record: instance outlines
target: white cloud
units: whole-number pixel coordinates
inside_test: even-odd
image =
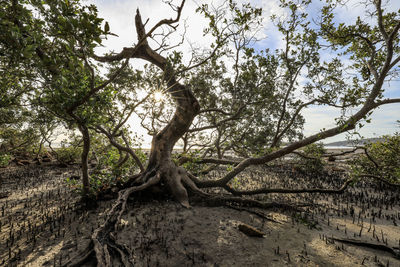
[[[331,107],[313,106],[306,109],[302,113],[306,120],[304,127],[304,134],[307,136],[315,134],[319,132],[323,129],[327,129],[335,126],[335,121],[334,119],[340,116],[340,112],[338,109]]]

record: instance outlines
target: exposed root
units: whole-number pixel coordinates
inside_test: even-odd
[[[245,195],[267,194],[274,193],[286,194],[301,193],[310,193],[333,194],[340,194],[344,192],[347,188],[353,181],[353,179],[349,178],[351,179],[346,180],[342,186],[338,189],[313,188],[294,189],[280,188],[263,188],[252,190],[246,190],[242,191],[236,190],[231,187],[228,185],[223,186],[223,188],[234,195],[238,196]]]
[[[67,262],[62,266],[64,267],[79,267],[81,266],[88,261],[94,256],[93,242],[91,241],[85,249],[77,256]]]
[[[331,237],[332,238],[327,237],[330,239],[334,241],[338,241],[344,243],[350,244],[352,245],[370,248],[378,250],[387,252],[393,255],[395,258],[400,259],[400,251],[397,252],[396,250],[392,248],[381,244],[371,243],[353,239],[346,239]]]
[[[183,168],[182,167],[178,167],[180,168],[184,171],[186,175],[183,176],[182,179],[183,184],[187,186],[192,192],[198,195],[204,196],[208,196],[210,195],[202,191],[198,188],[196,184],[193,180],[192,177],[194,175],[192,175]]]
[[[125,246],[117,243],[115,236],[115,231],[117,233],[119,224],[123,215],[126,210],[129,197],[135,192],[142,191],[158,184],[165,185],[172,196],[186,208],[190,208],[188,195],[186,188],[202,196],[206,196],[190,179],[185,169],[181,167],[177,167],[172,163],[154,167],[141,174],[133,176],[128,182],[129,187],[123,189],[118,192],[118,197],[115,203],[107,213],[105,221],[102,225],[93,232],[91,237],[92,241],[88,247],[75,261],[76,263],[69,262],[66,266],[74,265],[76,266],[85,261],[95,253],[98,266],[113,266],[113,259],[116,254],[123,266],[132,266],[133,262],[131,254]]]
[[[132,263],[128,256],[126,255],[130,255],[130,252],[125,247],[118,244],[113,240],[115,243],[110,243],[109,245],[112,249],[116,251],[120,257],[120,259],[123,265],[126,266],[131,266],[132,264]]]
[[[182,180],[186,175],[186,173],[180,168],[178,168],[174,166],[175,167],[169,168],[168,169],[166,174],[164,177],[172,194],[180,204],[187,208],[191,207],[190,206],[188,199],[188,195],[186,190],[183,184],[182,185]]]
[[[160,173],[157,172],[155,176],[153,176],[145,183],[141,185],[133,187],[128,188],[120,191],[119,196],[116,202],[112,207],[108,213],[104,224],[94,231],[92,235],[93,246],[96,256],[98,266],[112,266],[110,251],[111,249],[120,255],[121,261],[125,266],[129,266],[133,265],[132,259],[126,256],[127,251],[120,246],[116,244],[112,233],[112,229],[117,230],[117,226],[122,216],[126,209],[126,204],[129,197],[132,193],[146,189],[153,185],[158,184],[161,178]]]
[[[132,176],[128,178],[128,181],[124,184],[127,186],[131,186],[138,180],[142,177],[142,173],[137,173],[139,174],[132,175]]]
[[[181,167],[177,167],[172,163],[154,167],[139,175],[132,177],[130,187],[120,190],[116,201],[107,213],[105,221],[102,225],[93,232],[91,237],[92,241],[88,247],[74,263],[70,262],[67,266],[77,266],[86,261],[95,254],[97,262],[97,266],[114,266],[117,259],[122,266],[133,266],[134,264],[131,252],[122,244],[118,244],[114,234],[117,232],[122,217],[126,210],[129,197],[135,192],[141,191],[157,185],[162,187],[166,187],[171,195],[186,208],[190,207],[187,189],[191,192],[194,200],[198,199],[210,206],[224,206],[235,209],[246,210],[242,207],[253,207],[265,209],[278,209],[294,211],[299,211],[301,207],[306,205],[279,203],[272,202],[268,203],[241,197],[231,196],[211,195],[200,190],[197,186],[193,176]],[[246,209],[247,212],[250,212],[267,220],[275,222],[276,221],[259,212]],[[132,183],[137,185],[132,187]]]
[[[293,204],[273,202],[262,202],[257,200],[244,198],[240,197],[222,196],[218,195],[208,195],[207,197],[201,196],[200,201],[205,203],[211,206],[224,206],[233,207],[236,205],[240,207],[253,207],[265,209],[277,209],[291,211],[297,211],[295,212],[301,211],[301,207],[309,206],[311,204]]]
[[[121,217],[125,211],[128,198],[134,192],[143,190],[150,187],[151,186],[156,184],[160,182],[161,176],[160,178],[160,173],[157,173],[156,175],[151,178],[145,183],[139,186],[135,187],[131,187],[127,189],[123,190],[119,192],[119,197],[116,204],[113,207],[117,208],[118,204],[121,204],[122,206],[118,215],[116,223],[120,221]],[[111,212],[113,212],[112,209]]]

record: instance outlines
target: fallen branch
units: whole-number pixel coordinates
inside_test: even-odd
[[[353,239],[345,239],[333,237],[328,237],[329,239],[340,242],[358,246],[370,248],[374,249],[391,253],[395,258],[400,259],[400,251],[398,252],[396,251],[392,248],[381,244],[371,243]]]
[[[314,188],[294,189],[278,188],[263,188],[252,190],[247,190],[249,191],[244,190],[242,191],[236,190],[231,187],[228,185],[223,186],[223,188],[234,195],[238,196],[243,195],[269,194],[270,193],[283,193],[287,194],[294,193],[320,193],[331,194],[335,193],[337,194],[342,193],[346,190],[348,186],[353,180],[354,179],[349,179],[338,189],[334,189]]]

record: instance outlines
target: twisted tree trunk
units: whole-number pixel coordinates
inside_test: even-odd
[[[141,46],[137,49],[136,56],[154,64],[164,71],[164,80],[167,85],[167,91],[172,97],[176,104],[176,109],[173,117],[166,127],[153,137],[151,150],[148,164],[141,181],[145,183],[159,173],[161,184],[166,186],[166,189],[184,206],[189,206],[187,192],[184,185],[190,186],[194,186],[184,169],[175,165],[171,158],[173,148],[177,141],[186,133],[195,117],[198,113],[200,109],[199,103],[191,91],[185,86],[177,82],[173,68],[165,58],[150,48],[146,39],[146,34],[139,11],[138,10],[135,19],[136,28]]]
[[[174,100],[176,104],[176,109],[173,117],[169,123],[158,134],[153,137],[151,150],[148,165],[139,178],[135,180],[136,184],[143,184],[148,182],[156,176],[160,176],[160,184],[165,188],[184,206],[188,206],[188,199],[186,190],[184,185],[196,189],[197,188],[189,177],[187,173],[183,168],[176,166],[171,157],[173,148],[176,143],[188,130],[193,120],[198,113],[200,109],[199,103],[189,88],[181,84],[177,81],[176,74],[170,62],[164,57],[152,49],[147,42],[147,38],[152,32],[156,28],[164,24],[170,25],[178,21],[184,2],[183,0],[181,5],[177,11],[178,14],[176,20],[162,20],[152,29],[147,34],[146,32],[138,9],[135,18],[135,24],[138,37],[138,43],[135,47],[125,48],[119,53],[114,55],[99,57],[94,57],[99,61],[106,62],[119,61],[123,59],[136,58],[140,58],[160,68],[164,73],[163,77],[168,89],[166,91]]]

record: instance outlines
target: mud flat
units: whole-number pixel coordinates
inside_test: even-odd
[[[135,266],[400,266],[400,260],[392,252],[382,249],[388,247],[397,254],[400,241],[400,191],[367,181],[361,181],[341,195],[303,194],[270,195],[255,197],[260,200],[291,203],[298,206],[298,210],[262,210],[245,207],[210,207],[198,205],[186,210],[173,201],[132,199],[129,210],[122,218],[115,236],[118,243],[133,251]],[[80,176],[78,167],[60,168],[54,165],[42,166],[30,166],[0,169],[0,266],[61,266],[66,264],[75,256],[83,251],[89,243],[91,232],[104,220],[104,212],[112,205],[112,200],[99,202],[97,209],[86,210],[81,207],[78,194],[65,183],[66,178]],[[342,174],[334,172],[321,176],[312,176],[295,172],[289,168],[271,168],[264,166],[251,168],[239,177],[235,186],[241,189],[249,189],[262,185],[272,188],[339,187],[345,179]],[[241,224],[249,225],[263,232],[263,237],[251,237],[238,230]],[[203,179],[219,177],[221,170],[212,172]],[[95,261],[88,261],[81,266],[95,266]],[[360,244],[376,244],[368,247]],[[344,240],[354,240],[353,244]]]

